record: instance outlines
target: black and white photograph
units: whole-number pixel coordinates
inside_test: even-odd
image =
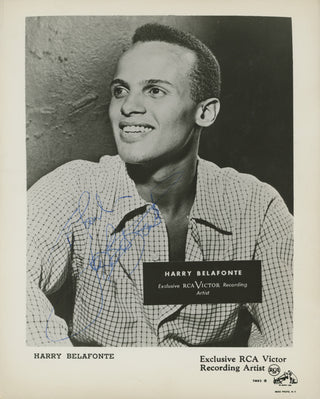
[[[0,136],[0,397],[6,399],[106,399],[151,399],[273,398],[316,399],[320,396],[318,335],[320,329],[319,282],[320,120],[319,67],[320,4],[318,0],[217,0],[162,2],[99,0],[0,0],[1,103]]]
[[[293,173],[292,52],[291,18],[242,17],[162,16],[62,17],[32,17],[26,19],[26,101],[28,197],[27,345],[122,346],[292,346]],[[147,290],[151,297],[147,305],[145,299]]]

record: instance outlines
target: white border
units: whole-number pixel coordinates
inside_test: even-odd
[[[239,1],[223,0],[171,2],[167,0],[153,2],[110,0],[106,1],[90,0],[60,1],[0,0],[1,36],[1,67],[0,204],[0,296],[0,397],[7,398],[113,398],[213,398],[271,398],[280,394],[275,394],[272,384],[251,383],[254,374],[234,373],[200,373],[199,368],[199,354],[209,355],[271,354],[288,358],[288,367],[298,376],[299,382],[295,388],[296,394],[285,396],[299,398],[320,398],[318,336],[320,331],[319,304],[319,207],[320,178],[319,99],[319,43],[320,31],[319,26],[320,4],[318,0],[271,0]],[[56,361],[33,361],[33,352],[41,350],[26,347],[24,342],[25,332],[25,200],[26,178],[25,162],[24,43],[24,21],[26,16],[50,15],[133,15],[171,14],[184,15],[239,15],[280,16],[291,17],[293,21],[294,63],[295,229],[295,314],[294,347],[276,349],[194,348],[182,349],[138,348],[100,348],[104,352],[114,352],[116,359],[111,361],[66,360]],[[98,352],[97,348],[71,348],[70,352]],[[44,352],[66,352],[62,348],[49,350],[44,348]]]

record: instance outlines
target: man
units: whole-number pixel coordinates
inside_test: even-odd
[[[241,174],[229,168],[222,169],[197,157],[201,131],[214,123],[219,111],[220,75],[218,62],[208,48],[196,38],[167,26],[148,24],[137,29],[130,48],[121,57],[111,86],[112,96],[109,112],[119,156],[103,156],[98,164],[74,160],[42,178],[29,190],[28,303],[28,344],[33,345],[157,346],[291,346],[292,314],[292,220],[285,204],[274,189],[251,176]],[[262,303],[233,303],[173,305],[143,305],[143,262],[184,261],[213,261],[218,260],[262,260]],[[56,315],[47,296],[58,291],[67,278],[70,282],[72,317],[67,322]]]

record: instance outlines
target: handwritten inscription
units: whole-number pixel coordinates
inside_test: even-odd
[[[142,239],[142,246],[136,263],[129,274],[133,273],[138,266],[143,256],[145,245],[145,237],[149,235],[152,230],[161,223],[160,211],[155,203],[161,198],[181,179],[182,173],[176,172],[162,181],[160,193],[155,201],[152,189],[150,193],[151,204],[142,215],[132,223],[127,223],[127,227],[116,234],[116,227],[109,223],[106,224],[105,231],[105,243],[103,249],[97,252],[91,251],[94,246],[94,240],[98,238],[91,233],[92,227],[103,220],[105,215],[113,213],[117,211],[117,207],[121,201],[125,201],[133,197],[129,195],[117,198],[111,210],[105,208],[98,193],[95,196],[93,200],[89,191],[83,191],[78,199],[76,208],[64,225],[51,249],[48,260],[50,261],[57,246],[63,238],[67,244],[71,249],[73,246],[73,228],[78,224],[82,225],[86,231],[90,253],[88,264],[84,267],[90,267],[95,273],[100,292],[100,305],[96,315],[83,329],[72,334],[70,337],[74,337],[92,325],[101,314],[103,307],[103,291],[100,277],[97,271],[102,270],[104,279],[110,280],[111,275],[122,256],[133,247],[134,241],[138,238]],[[69,339],[69,336],[56,340],[50,338],[48,330],[50,320],[54,312],[53,307],[46,323],[46,336],[51,341],[56,342]],[[94,209],[95,216],[89,215],[89,208]]]

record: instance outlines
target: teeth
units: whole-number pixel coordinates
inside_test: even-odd
[[[142,133],[149,132],[153,129],[149,127],[146,127],[138,125],[129,125],[122,128],[123,132],[128,133]]]

